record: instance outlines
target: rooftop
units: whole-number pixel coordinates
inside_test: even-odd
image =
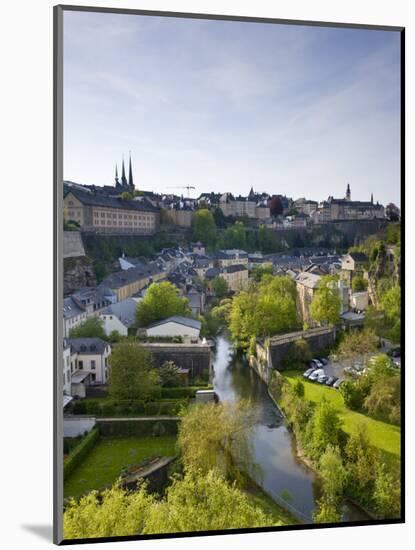
[[[156,208],[144,198],[130,200],[126,200],[101,194],[96,194],[85,189],[85,190],[78,188],[71,187],[71,188],[68,194],[71,193],[83,204],[89,206],[98,206],[119,209],[152,212],[158,212],[158,209]]]
[[[102,355],[107,348],[110,347],[108,343],[99,338],[68,338],[67,341],[71,347],[71,351],[75,352],[79,354],[98,354]]]
[[[125,326],[129,327],[133,325],[135,321],[135,317],[137,306],[137,302],[133,298],[129,298],[110,305],[101,312],[101,314],[106,315],[113,315],[119,319]]]
[[[197,320],[187,317],[175,315],[151,324],[146,328],[151,328],[165,324],[171,322],[199,330],[200,330],[201,326],[201,322]]]

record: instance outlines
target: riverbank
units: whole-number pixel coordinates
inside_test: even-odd
[[[305,388],[304,394],[301,399],[302,402],[307,401],[315,405],[322,402],[323,399],[330,403],[333,408],[337,413],[339,418],[343,423],[342,428],[345,435],[349,436],[353,434],[353,430],[345,429],[344,415],[348,413],[358,415],[353,411],[349,411],[345,406],[341,394],[333,389],[319,386],[310,382],[305,382],[297,371],[288,371],[284,373],[283,378],[292,388],[299,379]],[[295,430],[285,413],[283,414],[289,423],[294,439],[294,448],[298,458],[310,469],[314,472],[317,478],[321,475],[315,461],[309,458],[299,442]],[[366,519],[376,520],[385,516],[379,516],[372,508],[368,508],[359,501],[349,495],[345,492],[343,496],[343,502],[358,510],[368,518]],[[387,467],[393,468],[393,463],[390,459],[384,462]],[[270,396],[274,403],[277,401],[271,390],[269,389]],[[347,468],[347,461],[343,456],[344,463],[344,467]],[[357,423],[351,422],[350,424],[357,429]],[[367,416],[368,423],[372,420],[378,422]],[[375,447],[373,440],[370,440],[371,445]],[[368,498],[372,496],[367,494],[364,498]],[[309,398],[311,394],[314,398]]]
[[[261,508],[264,513],[272,517],[276,524],[289,525],[294,525],[303,523],[287,510],[277,503],[257,484],[251,479],[250,479],[247,487],[242,490],[248,497],[251,503]]]

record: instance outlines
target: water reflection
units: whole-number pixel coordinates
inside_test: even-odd
[[[233,402],[238,399],[250,399],[257,410],[258,421],[251,434],[253,457],[258,466],[258,472],[254,473],[255,479],[277,502],[283,500],[300,513],[304,521],[312,521],[312,515],[316,501],[320,495],[320,487],[315,475],[296,455],[292,436],[285,424],[278,410],[268,395],[266,386],[253,370],[241,359],[233,356],[231,346],[227,338],[222,336],[217,339],[217,345],[213,363],[214,373],[214,388],[221,401]],[[344,520],[357,520],[365,519],[359,510],[345,505]]]

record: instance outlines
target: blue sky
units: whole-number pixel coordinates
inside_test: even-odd
[[[369,200],[372,191],[375,201],[400,203],[400,38],[397,32],[280,25],[77,12],[64,12],[64,177],[77,182],[100,185],[113,183],[115,164],[131,150],[136,188],[187,194],[180,186],[196,186],[193,196],[209,190],[247,194],[252,185],[255,190],[323,200],[330,195],[342,197],[349,181],[354,200]]]

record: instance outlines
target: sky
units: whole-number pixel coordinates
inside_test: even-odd
[[[353,200],[369,200],[372,191],[376,202],[400,204],[400,37],[398,32],[207,20],[66,11],[64,15],[64,178],[84,184],[109,185],[114,183],[115,164],[127,159],[131,150],[135,185],[137,189],[188,195],[185,186],[194,186],[190,196],[212,191],[247,195],[252,185],[255,191],[320,200],[343,197],[349,182]]]

